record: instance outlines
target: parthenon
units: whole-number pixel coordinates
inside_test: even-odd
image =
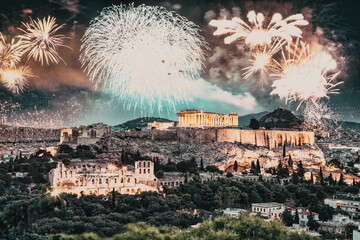
[[[205,112],[201,110],[189,109],[185,110],[178,111],[178,127],[196,127],[211,126],[215,127],[230,126],[238,126],[238,114],[236,113],[226,114],[222,114],[209,112]]]

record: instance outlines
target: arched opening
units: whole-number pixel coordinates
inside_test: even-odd
[[[131,191],[128,189],[125,191],[128,193]]]
[[[97,195],[97,190],[96,191],[95,189],[94,194]]]
[[[131,189],[131,193],[135,193],[135,190],[133,189]]]
[[[92,194],[92,191],[90,189],[89,194]]]
[[[108,194],[110,192],[107,190],[105,190],[105,194]]]
[[[139,189],[141,188],[137,189],[137,193],[141,194],[139,193],[141,193],[141,189]]]

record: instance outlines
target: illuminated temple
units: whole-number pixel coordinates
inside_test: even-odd
[[[222,114],[209,112],[205,112],[201,110],[193,110],[189,109],[191,110],[184,110],[178,111],[178,127],[207,127],[205,126],[215,127],[238,126],[238,114],[234,113],[228,114]]]
[[[79,195],[84,194],[90,194],[101,195],[109,193],[113,190],[123,194],[133,194],[140,193],[144,191],[158,191],[159,187],[159,182],[154,174],[154,163],[151,161],[136,161],[134,167],[130,166],[119,167],[111,163],[105,161],[89,160],[84,161],[78,160],[72,160],[70,164],[66,165],[60,162],[58,163],[57,167],[50,171],[49,178],[51,184],[55,191],[59,193],[63,192],[75,194]]]

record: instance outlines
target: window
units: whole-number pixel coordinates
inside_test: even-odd
[[[107,180],[106,178],[106,184],[110,183],[109,182],[108,178]]]
[[[115,183],[117,183],[117,178],[114,179]]]
[[[128,178],[127,182],[130,183],[130,178]]]
[[[148,162],[148,167],[150,167],[150,162]]]
[[[95,179],[92,179],[92,184],[96,183],[95,182]]]
[[[148,169],[148,173],[150,173],[150,169]]]
[[[141,162],[139,162],[138,165],[139,169],[141,166]]]
[[[139,169],[139,174],[141,174],[141,169]]]
[[[102,182],[100,178],[99,180],[99,184],[102,184]]]

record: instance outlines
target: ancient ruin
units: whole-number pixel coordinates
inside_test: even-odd
[[[208,126],[215,127],[234,126],[238,126],[238,114],[234,113],[228,114],[221,114],[209,112],[205,112],[201,110],[190,109],[188,110],[184,110],[178,111],[178,127],[203,127]]]
[[[92,194],[99,195],[106,194],[114,190],[122,194],[135,194],[144,191],[158,191],[160,185],[154,174],[154,163],[151,161],[135,161],[135,169],[131,166],[119,167],[112,163],[104,161],[88,160],[84,161],[78,160],[72,160],[70,164],[66,165],[62,163],[58,163],[57,167],[49,172],[49,180],[56,193],[65,192],[79,195],[84,194]]]

